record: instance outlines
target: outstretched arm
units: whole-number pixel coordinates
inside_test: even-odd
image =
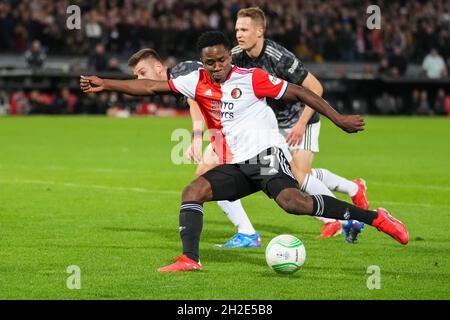
[[[140,80],[120,80],[104,79],[94,76],[80,76],[80,87],[84,93],[92,93],[106,91],[115,91],[125,93],[131,95],[155,95],[159,93],[171,93],[172,91],[167,81],[159,81],[142,79]]]
[[[364,130],[364,121],[362,117],[358,115],[352,115],[346,116],[339,113],[328,104],[327,102],[307,88],[290,83],[288,83],[288,86],[282,98],[288,102],[302,101],[311,108],[327,117],[335,124],[346,132],[352,133]]]

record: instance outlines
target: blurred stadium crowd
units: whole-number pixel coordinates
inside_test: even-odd
[[[104,43],[108,52],[126,57],[143,47],[157,48],[163,56],[171,55],[184,58],[194,58],[196,38],[207,29],[226,30],[230,38],[234,40],[234,25],[236,12],[242,7],[258,5],[266,12],[269,23],[266,36],[281,43],[304,59],[317,61],[336,60],[352,61],[361,60],[375,60],[392,53],[396,46],[412,61],[420,62],[432,48],[439,48],[441,56],[450,57],[450,2],[441,0],[421,1],[378,1],[340,0],[327,1],[319,0],[238,1],[234,0],[157,0],[153,1],[131,0],[68,1],[32,0],[0,1],[0,38],[2,51],[24,53],[33,39],[39,39],[51,54],[91,54],[95,44]],[[71,4],[76,4],[81,8],[83,32],[68,32],[66,25],[67,14],[66,9]],[[383,30],[369,30],[366,26],[366,8],[375,2],[381,7]]]
[[[120,61],[126,60],[131,54],[144,47],[154,48],[164,57],[170,57],[168,64],[174,64],[178,60],[198,58],[195,52],[196,38],[206,30],[218,29],[226,32],[231,40],[235,42],[234,29],[236,13],[240,8],[257,5],[265,11],[268,21],[266,37],[277,41],[299,56],[304,61],[320,64],[335,61],[350,63],[372,62],[377,64],[377,68],[367,72],[388,77],[400,77],[407,74],[408,66],[414,64],[422,66],[421,76],[433,79],[448,78],[450,66],[450,0],[367,1],[355,0],[279,0],[275,1],[205,0],[100,0],[96,1],[80,0],[73,1],[27,0],[0,0],[0,54],[19,54],[25,56],[29,68],[43,69],[48,56],[89,57],[87,65],[74,62],[69,70],[76,73],[87,69],[92,72],[121,72]],[[93,110],[103,113],[104,107],[87,107],[80,103],[76,94],[63,90],[53,93],[54,100],[73,95],[77,100],[72,107],[51,109],[70,112]],[[366,7],[376,3],[381,9],[381,30],[369,30],[366,26]],[[66,10],[70,4],[79,5],[82,15],[81,30],[68,30],[66,26],[67,15]],[[427,97],[430,107],[417,113],[431,114],[444,112],[434,106],[442,92],[437,89],[431,100]],[[41,93],[37,90],[25,93],[19,90],[18,93],[31,102]],[[420,90],[411,92],[411,101],[419,100],[429,93]],[[0,105],[5,98],[6,92],[0,92]],[[442,95],[450,94],[444,90]]]

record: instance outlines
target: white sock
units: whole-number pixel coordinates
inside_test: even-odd
[[[326,195],[335,198],[334,194],[328,189],[326,185],[322,183],[322,182],[312,175],[306,175],[305,178],[304,182],[301,187],[300,191],[307,193],[310,195]],[[315,216],[313,217],[323,222],[324,223],[334,222],[337,220],[333,219]],[[346,225],[348,221],[342,221],[338,220],[342,223],[340,224]]]
[[[230,221],[237,227],[239,233],[251,235],[256,233],[256,232],[251,223],[242,205],[240,199],[235,201],[218,201],[217,203],[222,210],[227,216]]]
[[[326,169],[312,169],[312,174],[326,185],[328,189],[342,193],[347,194],[350,198],[357,194],[358,189],[358,185],[352,181],[348,180],[333,173]]]

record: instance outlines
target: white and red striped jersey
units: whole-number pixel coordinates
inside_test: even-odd
[[[238,163],[250,159],[271,146],[281,148],[288,157],[290,155],[284,138],[279,132],[276,118],[274,112],[266,103],[266,97],[280,99],[286,91],[288,83],[267,73],[260,68],[245,69],[234,66],[224,83],[213,83],[206,70],[201,68],[186,75],[169,80],[169,84],[172,90],[196,101],[200,108],[209,131],[213,148],[221,163]]]

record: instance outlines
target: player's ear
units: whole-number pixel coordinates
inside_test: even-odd
[[[257,29],[257,34],[258,38],[261,37],[263,37],[264,33],[264,28],[261,26],[260,25]]]
[[[162,63],[158,61],[154,63],[154,66],[153,66],[158,73],[163,69]]]
[[[227,56],[227,60],[230,64],[232,60],[232,57],[231,50],[227,50],[228,58]]]

